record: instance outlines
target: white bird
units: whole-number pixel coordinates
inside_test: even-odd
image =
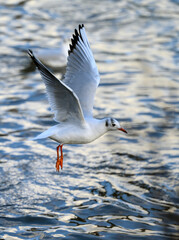
[[[87,37],[84,26],[83,24],[79,26],[79,30],[75,30],[71,40],[70,49],[68,55],[66,73],[63,81],[59,80],[36,58],[31,50],[28,50],[28,53],[37,67],[46,86],[47,94],[51,109],[54,114],[54,119],[58,124],[51,127],[36,137],[35,139],[50,138],[61,144],[57,148],[57,153],[56,170],[59,171],[59,167],[63,168],[63,153],[62,148],[64,144],[85,144],[93,141],[109,131],[119,130],[127,133],[127,131],[121,127],[119,122],[116,119],[112,118],[97,119],[92,116],[95,93],[100,81],[100,77],[98,71]],[[61,151],[61,156],[59,156],[59,147]]]

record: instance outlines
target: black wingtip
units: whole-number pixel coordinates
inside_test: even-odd
[[[84,28],[84,24],[79,24],[79,32],[80,30],[80,29]]]
[[[32,50],[30,49],[29,48],[27,52],[36,66],[38,68],[43,65],[34,55]]]
[[[80,37],[82,41],[83,41],[80,31],[83,27],[84,29],[84,24],[79,25],[81,24],[79,24],[78,29],[80,30],[75,29],[74,31],[74,35],[73,33],[71,40],[71,44],[69,46],[70,48],[68,52],[68,54],[69,56],[71,52],[72,53],[75,48],[77,43],[78,43]]]
[[[34,57],[33,52],[31,49],[28,49],[27,52],[28,53],[30,57]]]

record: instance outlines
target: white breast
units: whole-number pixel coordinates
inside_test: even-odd
[[[65,144],[83,144],[91,142],[98,138],[106,132],[106,129],[103,122],[100,122],[103,120],[90,119],[86,119],[86,124],[85,126],[81,126],[74,124],[61,124],[57,125],[57,127],[54,133],[50,138],[60,143]]]

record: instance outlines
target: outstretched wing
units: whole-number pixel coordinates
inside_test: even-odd
[[[70,122],[75,121],[80,123],[84,123],[84,118],[83,114],[78,97],[76,95],[70,87],[66,86],[66,84],[57,79],[40,61],[36,58],[31,50],[29,50],[28,53],[32,59],[38,69],[45,84],[47,92],[48,99],[51,107],[52,113],[53,111],[55,116],[54,119],[55,121],[60,122],[68,121]]]
[[[95,94],[96,93],[96,89],[99,83],[100,79],[97,67],[86,35],[85,29],[83,24],[79,26],[79,31],[75,30],[75,31],[71,40],[72,44],[70,44],[70,50],[68,51],[69,57],[68,55],[67,70],[63,82],[71,88],[75,92],[79,99],[83,112],[84,116],[92,116],[93,107]]]

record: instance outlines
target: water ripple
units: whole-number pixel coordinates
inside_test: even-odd
[[[178,1],[172,0],[165,0],[161,3],[156,1],[86,1],[77,0],[73,1],[36,1],[6,0],[0,7],[1,32],[0,61],[1,76],[0,83],[0,103],[1,107],[0,124],[0,184],[0,239],[7,239],[114,239],[177,240],[179,236],[179,207],[178,166],[179,152],[178,142],[179,136],[178,131],[178,93],[179,89],[178,72]],[[56,150],[57,144],[49,140],[29,141],[36,135],[54,124],[45,95],[45,88],[34,66],[29,60],[26,52],[27,48],[38,49],[42,48],[52,49],[59,47],[59,43],[62,38],[69,39],[73,30],[80,22],[85,24],[91,45],[101,76],[101,82],[96,95],[94,110],[94,115],[99,118],[112,116],[119,120],[122,126],[128,130],[128,135],[109,133],[93,143],[86,145],[73,145],[64,147],[64,170],[59,173],[55,172]],[[65,71],[65,67],[59,66],[57,62],[54,66],[49,66],[56,76],[61,78]]]

